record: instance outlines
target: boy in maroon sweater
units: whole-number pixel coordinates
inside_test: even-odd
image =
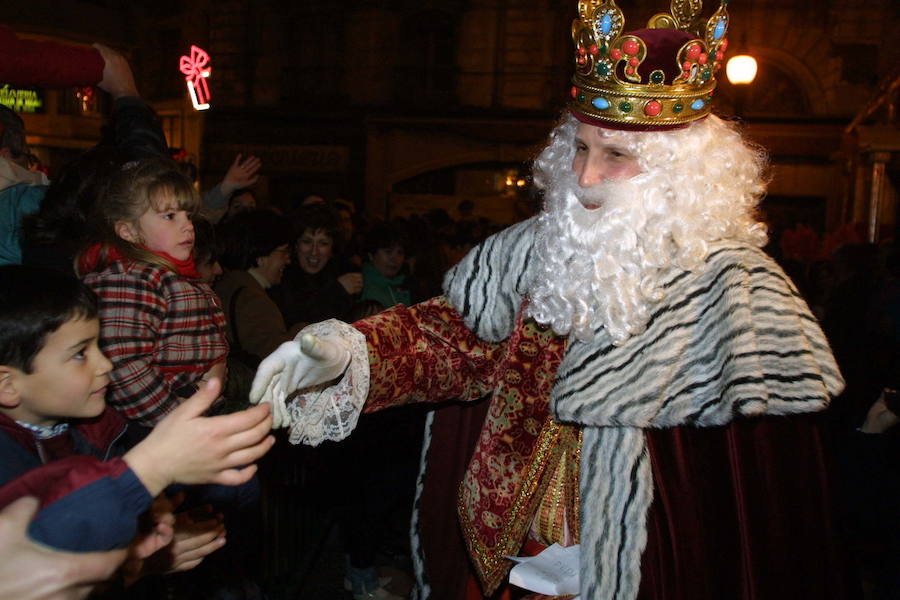
[[[54,271],[18,266],[0,267],[0,486],[0,508],[23,496],[37,496],[42,508],[28,528],[32,539],[58,549],[73,551],[96,551],[129,545],[136,535],[138,518],[150,508],[154,500],[170,483],[239,485],[249,480],[257,470],[253,463],[272,446],[271,419],[265,406],[212,419],[201,416],[218,394],[218,381],[198,391],[133,447],[134,437],[143,435],[105,404],[104,396],[111,364],[97,347],[99,328],[95,296],[76,279]],[[207,554],[225,543],[220,531],[205,544]],[[157,533],[167,528],[158,524]]]

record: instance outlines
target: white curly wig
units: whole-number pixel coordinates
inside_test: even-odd
[[[574,334],[579,340],[590,341],[599,327],[605,327],[615,343],[620,344],[644,330],[654,304],[664,297],[659,281],[669,268],[696,270],[705,260],[710,242],[724,239],[741,241],[760,247],[766,243],[766,229],[755,217],[757,205],[765,190],[764,171],[767,159],[763,151],[745,142],[734,126],[713,115],[678,130],[657,132],[600,131],[603,136],[613,137],[635,157],[642,172],[629,180],[608,182],[582,189],[572,168],[575,151],[575,135],[579,122],[568,113],[550,134],[550,142],[534,162],[534,182],[544,193],[544,208],[538,219],[534,274],[530,282],[528,314],[541,324],[549,324],[560,335]],[[585,210],[578,198],[596,200],[600,209]]]

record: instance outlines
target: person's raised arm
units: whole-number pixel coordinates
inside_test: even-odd
[[[121,53],[102,44],[96,43],[92,46],[97,49],[104,61],[102,79],[97,86],[111,95],[114,100],[124,97],[139,97],[133,73],[127,60]]]
[[[12,85],[35,86],[47,88],[62,88],[76,86],[96,85],[102,79],[103,59],[96,49],[48,41],[40,41],[21,38],[11,28],[0,24],[0,81]]]
[[[237,191],[253,186],[259,179],[259,171],[262,165],[261,159],[251,155],[245,156],[238,153],[222,181],[203,195],[203,207],[214,210],[223,210],[227,208],[230,197]]]
[[[111,142],[120,148],[145,154],[166,156],[168,151],[168,144],[158,118],[154,110],[140,97],[132,70],[127,60],[120,52],[101,44],[93,44],[104,60],[102,79],[97,85],[114,99],[114,108],[111,125],[114,138]]]
[[[261,159],[255,156],[247,155],[246,157],[238,153],[219,186],[226,197],[238,190],[253,186],[259,180],[259,171],[262,165]]]

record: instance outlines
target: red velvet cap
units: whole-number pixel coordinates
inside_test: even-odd
[[[573,22],[572,37],[575,44],[575,71],[572,82],[570,108],[575,116],[583,122],[613,129],[644,131],[679,129],[710,114],[712,95],[716,86],[716,77],[728,45],[725,38],[728,28],[727,0],[722,0],[718,9],[703,25],[699,19],[700,3],[673,3],[672,13],[655,15],[644,29],[624,33],[624,16],[614,0],[604,0],[598,3],[579,3],[579,18]]]
[[[682,69],[677,60],[678,53],[682,46],[695,38],[690,34],[681,30],[667,28],[643,29],[623,34],[640,38],[646,45],[647,53],[645,58],[636,71],[641,77],[641,84],[650,84],[650,73],[656,70],[662,70],[665,76],[664,83],[671,84],[676,77],[682,74]],[[618,68],[620,78],[624,79],[624,63],[619,63]]]

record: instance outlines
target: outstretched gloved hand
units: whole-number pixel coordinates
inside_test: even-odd
[[[284,343],[260,363],[252,385],[249,397],[252,403],[268,402],[272,404],[273,428],[287,427],[290,423],[290,415],[285,402],[287,396],[297,390],[325,383],[340,377],[348,366],[350,359],[348,344],[339,338],[320,338],[314,335],[301,333],[299,343],[295,340]]]

